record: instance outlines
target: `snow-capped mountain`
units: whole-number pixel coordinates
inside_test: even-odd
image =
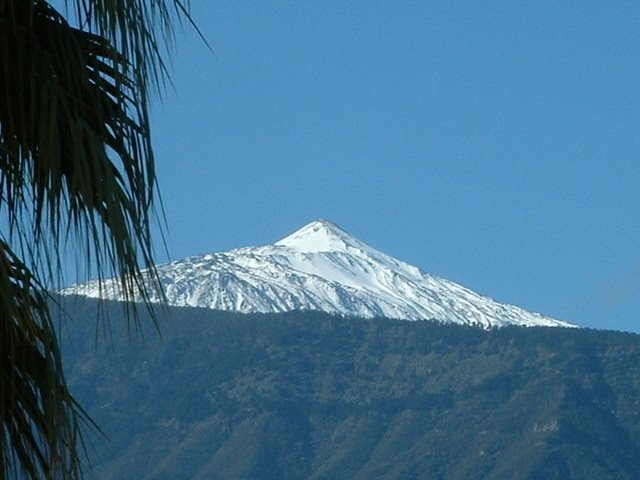
[[[355,238],[330,221],[314,221],[272,245],[240,248],[225,252],[191,257],[159,266],[157,270],[169,304],[175,306],[191,306],[243,312],[282,312],[294,310],[318,310],[331,313],[371,318],[380,317],[414,320],[432,320],[480,326],[486,328],[509,325],[534,326],[574,326],[568,323],[525,310],[519,307],[500,303],[457,284],[428,274],[413,266],[386,255]],[[67,288],[60,293],[115,299],[122,299],[117,280],[104,280],[101,285],[94,281]],[[160,301],[160,295],[153,295],[152,301]]]

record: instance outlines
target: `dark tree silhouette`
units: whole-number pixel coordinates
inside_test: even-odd
[[[179,0],[66,0],[64,13],[44,0],[0,0],[0,254],[0,477],[5,478],[80,478],[81,434],[86,417],[71,395],[65,381],[56,331],[49,309],[50,299],[45,286],[61,275],[64,247],[70,243],[81,249],[79,258],[101,277],[113,274],[119,276],[124,294],[131,296],[140,290],[145,298],[147,283],[141,272],[146,269],[154,275],[150,225],[156,183],[150,133],[148,105],[150,95],[161,88],[167,72],[161,59],[176,20],[189,19],[188,6]]]

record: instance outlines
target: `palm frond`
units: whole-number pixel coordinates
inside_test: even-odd
[[[66,259],[62,255],[68,242],[83,249],[82,258],[101,277],[118,274],[125,297],[149,299],[150,288],[159,289],[154,267],[151,234],[151,213],[157,190],[149,120],[149,96],[163,87],[167,72],[163,60],[164,46],[172,41],[174,19],[188,18],[188,5],[178,0],[67,0],[68,19],[45,0],[0,0],[0,218],[7,230],[0,238],[0,423],[0,473],[18,478],[80,478],[78,446],[82,414],[66,387],[57,340],[48,309],[45,284],[58,276]]]
[[[3,316],[0,326],[0,473],[3,478],[78,478],[81,472],[77,447],[81,424],[88,419],[73,399],[64,380],[59,346],[49,311],[46,293],[28,269],[4,241],[0,241],[0,310]]]
[[[0,53],[3,59],[2,83],[4,90],[0,98],[0,199],[13,233],[32,247],[45,239],[58,246],[71,230],[79,237],[91,239],[89,256],[101,273],[108,267],[122,275],[124,291],[129,293],[139,275],[139,263],[153,271],[149,213],[156,182],[150,138],[146,87],[137,76],[137,68],[104,37],[72,27],[47,2],[37,1],[32,4],[12,1],[11,16],[0,17]],[[39,264],[44,267],[57,263],[50,258],[51,249],[30,248],[39,255],[47,253]]]

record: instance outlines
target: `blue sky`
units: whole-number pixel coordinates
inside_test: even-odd
[[[171,67],[174,85],[152,109],[158,173],[169,229],[167,242],[171,259],[275,241],[314,219],[330,219],[370,245],[430,272],[497,299],[589,327],[640,331],[640,27],[640,2],[193,2],[193,17],[213,48],[212,54],[189,28],[178,36]]]

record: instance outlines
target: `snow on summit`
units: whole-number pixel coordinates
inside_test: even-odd
[[[335,224],[325,220],[318,220],[307,225],[290,235],[275,243],[275,246],[287,247],[297,251],[310,253],[315,252],[345,252],[358,246],[367,248],[364,244],[352,237]]]
[[[320,220],[311,223],[271,245],[235,249],[227,252],[196,256],[158,266],[157,270],[169,304],[175,306],[190,306],[244,312],[282,312],[294,310],[318,310],[336,314],[369,318],[380,317],[413,320],[431,320],[472,325],[487,328],[509,325],[534,326],[574,326],[564,322],[480,295],[460,285],[428,274],[415,267],[387,255],[365,244],[331,222]],[[67,288],[60,293],[122,300],[117,280],[106,280],[101,283],[93,281]],[[151,301],[160,301],[160,295],[154,295]]]

